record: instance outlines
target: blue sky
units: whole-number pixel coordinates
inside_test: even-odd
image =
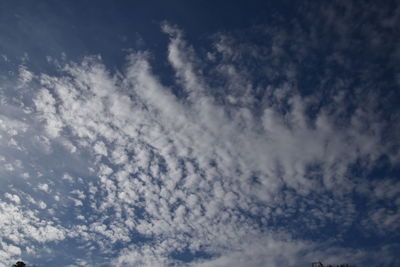
[[[32,266],[166,266],[208,267],[306,266],[315,261],[331,264],[350,263],[359,266],[398,266],[400,206],[399,100],[400,70],[399,24],[400,6],[394,1],[335,1],[327,2],[301,1],[97,1],[0,1],[0,266],[9,266],[20,259]]]

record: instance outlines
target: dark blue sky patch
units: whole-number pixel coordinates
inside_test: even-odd
[[[198,251],[193,253],[189,250],[185,249],[184,250],[177,252],[172,253],[171,256],[171,257],[180,261],[188,263],[194,260],[201,260],[213,258],[211,257],[213,256],[206,252]]]

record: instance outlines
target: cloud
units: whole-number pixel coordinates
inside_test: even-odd
[[[19,205],[9,204],[11,203],[0,202],[0,219],[2,223],[0,227],[0,231],[2,232],[0,254],[0,264],[7,265],[14,257],[22,255],[22,248],[27,249],[27,245],[33,243],[44,243],[64,240],[67,232],[62,226],[52,226],[53,222],[45,220],[39,218],[37,212],[25,209]],[[15,202],[17,196],[14,195],[13,200]]]
[[[22,65],[20,65],[19,70],[19,79],[22,84],[23,85],[28,83],[33,79],[34,75],[32,72],[28,71],[26,66]]]
[[[396,164],[395,140],[385,141],[383,135],[388,126],[374,103],[374,94],[356,94],[349,105],[346,90],[334,90],[327,95],[333,100],[327,102],[323,94],[305,94],[297,87],[301,82],[301,72],[285,47],[290,40],[287,33],[272,29],[265,34],[274,39],[266,50],[243,42],[239,46],[233,37],[218,35],[208,55],[213,55],[210,64],[186,41],[182,29],[165,23],[161,29],[169,36],[168,61],[175,75],[174,85],[166,86],[152,68],[150,52],[129,53],[124,69],[115,74],[105,66],[100,57],[85,57],[82,62],[73,62],[60,67],[54,75],[32,73],[26,83],[35,80],[40,84],[30,107],[34,112],[25,115],[27,123],[7,115],[1,117],[2,145],[12,152],[1,171],[5,173],[16,171],[28,173],[26,187],[15,182],[8,190],[21,190],[19,194],[4,193],[6,200],[0,203],[1,229],[7,239],[1,253],[3,262],[22,253],[15,245],[75,241],[87,249],[82,257],[95,258],[93,250],[117,266],[295,266],[319,259],[335,264],[345,260],[359,264],[382,263],[380,257],[397,246],[388,243],[374,254],[365,249],[356,249],[344,246],[346,234],[354,227],[362,232],[372,231],[376,235],[386,236],[378,227],[398,231],[398,184],[392,180],[374,182],[356,174],[353,169],[358,166],[367,172],[372,170],[382,157],[387,157],[390,164]],[[308,37],[298,30],[299,39],[293,43],[299,51],[298,58],[310,48],[302,42]],[[248,59],[263,63],[267,78],[261,80]],[[355,196],[368,199],[366,215],[360,211]],[[395,206],[384,206],[377,204],[382,199],[395,202]],[[21,164],[12,159],[23,154]],[[11,140],[20,147],[19,155]],[[331,226],[333,234],[326,231]]]

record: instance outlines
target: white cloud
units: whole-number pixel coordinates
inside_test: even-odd
[[[22,207],[0,202],[0,221],[2,222],[0,226],[0,231],[2,234],[1,240],[0,238],[2,248],[0,248],[0,264],[8,264],[13,257],[21,254],[21,250],[20,248],[30,243],[31,240],[43,243],[62,240],[65,238],[66,230],[59,226],[53,226],[50,221],[46,221],[38,218],[34,211],[28,210],[24,210]],[[3,240],[5,237],[8,241]]]
[[[9,202],[0,202],[1,230],[14,244],[36,242],[43,243],[73,239],[98,247],[102,254],[115,253],[119,256],[113,260],[116,265],[161,266],[185,264],[171,257],[178,252],[205,253],[212,258],[186,265],[203,266],[295,266],[300,262],[305,264],[320,258],[335,263],[342,259],[360,261],[367,257],[365,251],[339,248],[328,243],[334,241],[313,242],[289,236],[300,231],[316,231],[333,225],[346,231],[357,219],[358,213],[351,195],[362,187],[377,199],[398,200],[398,186],[390,180],[371,189],[369,184],[352,177],[351,167],[361,161],[367,171],[379,157],[389,153],[382,139],[383,121],[367,107],[359,107],[343,119],[344,97],[342,92],[334,92],[332,103],[319,107],[311,117],[309,110],[316,107],[317,96],[302,96],[295,87],[297,74],[292,68],[283,74],[286,83],[255,84],[251,75],[251,68],[242,62],[247,52],[245,46],[235,47],[235,41],[224,37],[217,40],[211,53],[213,65],[208,71],[194,49],[183,38],[183,31],[164,23],[163,31],[169,35],[168,60],[176,75],[174,89],[164,85],[151,68],[149,53],[139,52],[129,55],[124,72],[113,75],[98,57],[87,57],[80,63],[71,63],[61,68],[59,75],[39,75],[41,87],[32,101],[37,111],[29,117],[34,125],[38,118],[44,127],[46,134],[30,129],[37,134],[30,139],[24,134],[28,126],[5,116],[0,118],[1,131],[22,141],[27,157],[35,153],[29,140],[35,140],[47,149],[37,158],[24,160],[30,164],[4,163],[9,171],[26,168],[25,173],[30,173],[29,186],[55,195],[44,194],[19,196],[8,193],[3,195]],[[398,216],[390,209],[375,206],[368,209],[370,217],[365,222],[368,226],[380,224],[393,230],[398,229]],[[284,37],[277,35],[271,45],[269,59],[282,57]],[[126,248],[116,253],[113,249],[115,243]],[[215,87],[212,75],[216,75],[221,84]],[[265,97],[255,96],[259,90],[264,90]],[[41,217],[49,213],[52,217],[47,220]],[[85,175],[80,175],[81,168],[85,168]],[[297,230],[293,225],[303,225]]]
[[[94,150],[97,154],[101,155],[106,156],[108,155],[106,146],[103,141],[102,143],[100,140],[100,142],[96,142],[96,144],[94,146]]]
[[[39,184],[38,187],[38,189],[43,191],[47,193],[49,192],[49,188],[48,184]]]
[[[28,83],[33,79],[34,75],[33,73],[28,70],[26,66],[22,65],[20,65],[19,68],[19,79],[20,81],[23,85]]]
[[[46,121],[46,130],[50,137],[57,137],[62,129],[63,125],[62,121],[58,117],[56,114],[56,110],[55,105],[56,101],[47,89],[42,89],[34,101],[36,108],[40,113],[42,118]]]
[[[5,197],[17,204],[20,204],[21,200],[20,199],[17,195],[7,193],[6,192]]]

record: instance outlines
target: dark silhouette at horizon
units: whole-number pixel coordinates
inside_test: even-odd
[[[27,267],[27,266],[24,262],[20,261],[17,261],[16,263],[11,266],[14,267]]]
[[[325,265],[320,262],[313,262],[311,265],[311,267],[356,267],[356,265],[342,264],[335,265],[329,264]]]

